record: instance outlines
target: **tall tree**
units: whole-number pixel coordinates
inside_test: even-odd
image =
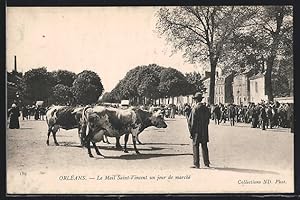
[[[24,76],[25,88],[25,96],[32,101],[42,100],[46,101],[49,97],[51,95],[52,87],[54,86],[55,82],[55,81],[51,73],[47,71],[46,67],[41,67],[43,68],[32,69],[26,72],[25,72]]]
[[[52,72],[54,79],[55,77],[56,83],[56,84],[60,84],[70,87],[72,87],[74,81],[76,77],[76,74],[73,72],[66,70],[56,70],[58,71],[54,71]]]
[[[86,105],[87,104],[91,104],[96,103],[98,99],[101,95],[104,89],[100,78],[96,73],[92,71],[84,70],[83,72],[79,73],[76,79],[74,80],[72,88],[73,94],[76,98],[77,103]]]
[[[159,84],[160,79],[159,75],[163,68],[163,67],[159,66],[155,64],[149,64],[151,65],[138,66],[134,68],[127,72],[126,76],[121,80],[119,82],[116,87],[112,90],[111,94],[113,98],[121,100],[122,99],[130,99],[132,103],[140,104],[140,100],[146,97],[150,99],[159,97],[159,92],[157,88]]]
[[[68,105],[72,104],[74,99],[73,94],[71,89],[72,88],[62,84],[58,84],[54,86],[52,90],[52,94],[50,98],[50,102],[55,104],[62,105]]]
[[[292,8],[288,6],[266,6],[262,8],[261,16],[258,22],[258,26],[259,30],[263,31],[265,37],[269,43],[268,50],[266,53],[266,77],[265,75],[266,81],[266,93],[268,96],[269,100],[273,100],[272,76],[272,72],[274,67],[274,61],[278,55],[278,51],[281,44],[283,38],[285,34],[291,32],[292,28],[292,17],[291,19],[292,12]]]
[[[169,97],[173,97],[183,95],[185,95],[187,92],[188,87],[190,86],[187,80],[183,74],[177,70],[173,68],[167,68],[163,70],[162,70],[160,74],[160,82],[158,88],[160,92],[163,96],[161,97],[165,97],[165,96]]]
[[[293,43],[292,35],[293,35],[293,24],[292,8],[289,6],[257,6],[256,9],[256,15],[248,21],[248,26],[240,29],[235,29],[234,36],[230,39],[230,43],[226,46],[227,58],[225,66],[231,66],[225,70],[231,70],[235,65],[235,71],[240,71],[236,69],[242,65],[248,68],[253,68],[256,72],[260,71],[265,72],[266,93],[268,96],[269,100],[273,100],[274,94],[274,79],[273,81],[274,70],[278,72],[278,69],[274,69],[276,66],[281,67],[288,67],[283,65],[279,66],[275,63],[282,62],[279,60],[286,60],[291,58],[293,53],[292,47]],[[276,81],[279,80],[277,75]]]
[[[185,52],[183,56],[192,63],[199,62],[203,60],[208,60],[210,64],[211,77],[210,80],[210,104],[214,103],[215,76],[216,68],[220,58],[223,56],[223,48],[230,37],[232,37],[234,30],[244,26],[246,21],[253,16],[255,12],[250,9],[245,7],[223,6],[186,6],[188,7],[162,8],[158,11],[158,16],[157,29],[159,30],[159,34],[166,36],[167,41],[174,45],[173,46],[175,51],[182,50]]]
[[[189,86],[189,90],[188,93],[193,94],[197,92],[203,92],[203,94],[206,90],[206,89],[203,83],[201,74],[198,72],[193,72],[189,73],[186,73],[185,76],[187,80],[191,86],[190,88]]]

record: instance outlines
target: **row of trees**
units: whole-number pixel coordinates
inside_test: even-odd
[[[214,103],[215,76],[216,68],[219,67],[226,71],[241,71],[244,67],[257,69],[266,73],[266,93],[271,101],[273,100],[275,88],[275,96],[278,91],[277,87],[287,83],[291,89],[292,76],[287,76],[286,74],[291,75],[293,70],[293,15],[291,6],[186,6],[184,7],[161,8],[158,12],[157,30],[160,35],[164,36],[169,43],[173,46],[174,51],[184,51],[184,56],[190,63],[197,63],[208,62],[210,67],[211,74],[209,99],[211,104]],[[285,78],[279,74],[285,71]]]
[[[65,70],[61,70],[50,72],[48,72],[46,68],[43,67],[41,68],[32,69],[24,73],[21,79],[18,83],[20,90],[20,99],[25,100],[24,104],[26,104],[41,100],[45,101],[49,104],[62,104],[60,105],[69,104],[91,104],[96,102],[101,95],[103,91],[103,86],[100,78],[95,72],[91,71],[85,70],[78,74]]]
[[[166,68],[155,64],[151,64],[147,66],[138,66],[130,70],[122,80],[120,80],[116,87],[109,93],[105,93],[102,98],[102,101],[107,102],[118,102],[122,99],[130,99],[132,103],[139,104],[148,103],[155,99],[166,97],[173,97],[181,95],[186,95],[193,94],[198,91],[203,91],[204,93],[205,89],[201,80],[201,75],[195,72],[191,73],[183,74],[177,70],[173,68]]]

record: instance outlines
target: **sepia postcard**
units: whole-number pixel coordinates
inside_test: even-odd
[[[159,194],[294,193],[294,161],[293,10],[292,6],[221,6],[185,6],[163,7],[156,6],[90,7],[6,7],[6,86],[7,124],[6,133],[7,195],[28,194]]]

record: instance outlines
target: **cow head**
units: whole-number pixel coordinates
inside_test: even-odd
[[[166,128],[167,126],[167,125],[164,120],[162,112],[159,110],[160,111],[156,111],[155,114],[154,112],[150,118],[151,122],[155,127],[160,128]]]

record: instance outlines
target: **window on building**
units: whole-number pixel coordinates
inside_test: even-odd
[[[256,81],[255,83],[255,88],[256,94],[258,91],[258,85]]]

